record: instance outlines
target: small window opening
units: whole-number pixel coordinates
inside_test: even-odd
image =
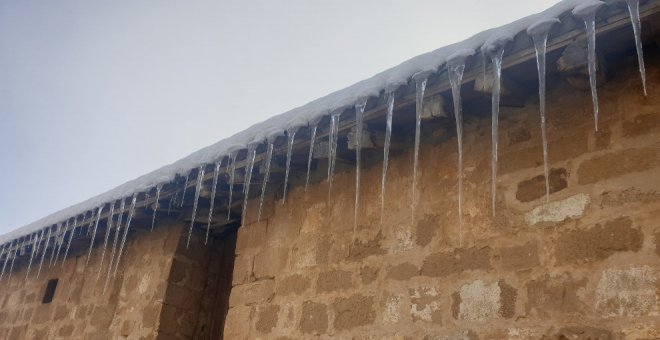
[[[42,302],[43,304],[47,304],[52,302],[56,289],[58,283],[58,279],[52,279],[48,281],[44,296]]]

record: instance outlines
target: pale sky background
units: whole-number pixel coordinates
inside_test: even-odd
[[[417,0],[128,0],[2,0],[0,10],[0,235],[63,209],[172,162],[273,115],[278,114],[366,78],[417,55],[466,38],[476,33],[551,7],[557,0],[493,0],[465,1]]]

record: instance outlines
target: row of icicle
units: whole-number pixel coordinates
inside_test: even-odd
[[[48,268],[57,265],[60,255],[64,251],[61,261],[63,267],[76,229],[84,224],[75,217],[66,241],[71,218],[58,224],[54,236],[52,228],[43,229],[31,235],[29,241],[33,246],[25,276],[27,281],[36,255],[41,251],[36,278],[40,276],[51,237],[53,241]],[[462,55],[446,62],[451,90],[457,134],[458,161],[457,166],[457,199],[459,222],[459,243],[462,244],[463,209],[462,205],[463,183],[463,124],[460,89],[468,55]],[[553,25],[560,21],[554,18],[527,30],[535,46],[539,86],[539,102],[546,194],[546,203],[550,195],[546,119],[546,84],[545,59],[548,34]],[[496,188],[498,149],[498,124],[502,61],[505,43],[487,48],[482,48],[482,52],[490,57],[493,69],[492,106],[492,169],[491,188],[493,217],[496,212]],[[137,195],[133,194],[122,234],[122,223],[126,200],[121,199],[103,291],[105,291],[109,281],[117,272],[135,209]],[[595,36],[595,17],[599,5],[584,13],[573,13],[584,21],[588,45],[588,67],[594,111],[594,124],[597,132],[599,115],[596,81]],[[411,210],[413,218],[415,214],[421,122],[425,89],[430,71],[413,75],[416,87],[416,111]],[[359,211],[363,117],[367,101],[362,99],[355,105],[356,141],[356,190],[354,214],[353,239],[355,239]],[[394,106],[394,90],[389,90],[386,94],[387,101],[386,120],[381,187],[381,224],[384,214],[385,192]],[[645,71],[641,41],[641,28],[638,0],[626,0],[633,28],[639,67],[644,93],[647,96]],[[337,150],[340,112],[330,115],[330,128],[328,136],[328,200],[331,195]],[[18,247],[18,240],[5,244],[0,250],[0,256],[5,255],[5,260],[0,270],[0,283],[6,275],[8,281],[11,276],[18,250],[24,247],[28,241],[27,236]],[[242,217],[246,216],[250,186],[256,155],[256,144],[251,144],[247,150]],[[269,178],[275,140],[268,140],[257,220],[261,218],[262,208]],[[196,218],[198,202],[206,168],[202,166],[198,169],[191,220],[186,245],[188,248]],[[225,173],[229,175],[229,192],[227,221],[230,219],[235,177],[237,151],[228,155]],[[205,240],[207,245],[211,226],[217,186],[223,158],[214,165],[212,188]],[[100,279],[112,228],[115,202],[111,202],[96,281]],[[287,148],[283,203],[286,199],[292,151],[295,138],[295,128],[287,129]],[[88,266],[103,207],[96,208],[96,219],[90,218],[91,240],[85,264]],[[314,124],[311,128],[305,192],[308,187],[318,125]],[[163,184],[158,184],[156,189],[151,226],[153,232]],[[180,202],[177,202],[177,193],[170,199],[168,211],[178,203],[183,206],[190,173],[186,177]]]

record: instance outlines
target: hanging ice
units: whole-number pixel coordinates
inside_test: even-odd
[[[236,167],[235,166],[237,154],[237,152],[233,152],[232,154],[231,152],[229,157],[231,161],[230,164],[228,162],[228,168],[231,164],[231,168],[229,171],[230,175],[229,184],[229,196],[227,209],[228,211],[227,216],[227,220],[229,220],[231,216],[231,209],[233,193],[233,189],[235,177],[235,171]]]
[[[328,172],[328,202],[330,199],[331,192],[332,190],[333,178],[335,166],[337,148],[338,130],[338,125],[340,113],[335,113],[331,115],[331,121],[329,137]]]
[[[387,95],[387,106],[386,127],[386,131],[384,143],[383,154],[383,165],[381,183],[381,215],[380,213],[381,225],[383,222],[384,209],[385,201],[385,188],[388,166],[389,153],[391,136],[392,132],[392,123],[394,104],[394,92],[390,91]]]
[[[491,166],[492,170],[491,183],[491,201],[492,215],[495,216],[496,208],[497,171],[498,151],[498,121],[500,101],[501,71],[504,46],[500,46],[495,49],[487,51],[490,55],[493,67],[493,77],[492,100],[492,120],[491,125],[492,139],[492,157]]]
[[[37,252],[37,247],[39,239],[38,240],[39,237],[37,233],[33,233],[35,234],[32,234],[31,239],[32,247],[30,256],[27,269],[26,272],[25,280],[27,281],[27,279],[29,275],[31,267],[36,250]]]
[[[43,245],[42,255],[40,261],[36,278],[38,279],[39,278],[47,251],[49,243],[52,233],[52,228],[48,226],[48,233],[46,237],[44,247]]]
[[[115,202],[113,201],[110,206],[110,209],[107,220],[106,233],[105,233],[103,245],[101,255],[99,262],[99,269],[97,273],[96,281],[98,281],[103,267],[103,263],[108,242],[112,227],[112,222],[115,206]]]
[[[353,236],[353,241],[355,240],[356,230],[358,221],[360,192],[361,160],[362,137],[363,121],[363,116],[367,101],[365,98],[364,100],[356,104],[355,103],[356,123],[356,144],[355,148],[356,154],[356,170],[355,193],[354,217]]]
[[[412,188],[411,211],[412,219],[415,215],[416,205],[416,192],[418,168],[418,163],[420,143],[421,133],[421,118],[423,111],[423,105],[424,95],[427,83],[428,73],[419,73],[414,76],[416,83],[416,105],[415,140],[413,166],[413,179]]]
[[[289,176],[291,159],[292,155],[292,149],[295,137],[296,130],[292,129],[287,129],[287,134],[288,138],[287,145],[287,157],[286,161],[285,180],[284,184],[282,204],[284,204],[286,200],[286,196],[288,185],[288,180]]]
[[[5,255],[2,268],[0,272],[0,282],[2,282],[2,277],[3,279],[6,268],[8,261],[9,263],[9,258],[11,253],[11,249],[8,249],[11,247],[11,243],[7,243],[3,248],[3,252]]]
[[[157,211],[159,207],[159,203],[160,195],[163,185],[164,184],[159,184],[156,186],[156,190],[155,201],[153,205],[153,211],[151,227],[151,228],[152,233],[155,225]]]
[[[307,192],[308,184],[309,184],[309,180],[313,155],[315,142],[317,130],[318,125],[313,125],[311,129],[310,144],[308,160],[306,177],[305,188],[305,193]]]
[[[62,259],[62,268],[64,267],[65,261],[68,255],[68,254],[76,228],[78,224],[78,217],[77,215],[74,219],[73,225],[71,231],[69,235],[69,239]]]
[[[247,215],[247,207],[249,196],[250,186],[253,168],[254,166],[256,154],[256,145],[248,145],[248,151],[246,156],[247,162],[245,175],[245,179],[243,191],[244,197],[242,215],[242,219],[243,219],[242,223],[244,223]]]
[[[25,244],[25,239],[23,239],[23,241],[20,247],[15,248],[13,257],[12,258],[8,274],[8,281],[10,280],[13,272],[14,263],[17,256],[17,254],[20,248],[23,248]]]
[[[86,268],[88,264],[91,257],[91,253],[92,251],[95,238],[103,207],[103,205],[97,208],[99,209],[97,210],[96,219],[93,229],[90,242],[87,259],[86,260],[85,266]]]
[[[200,193],[202,184],[203,183],[205,170],[204,166],[200,166],[198,171],[197,180],[195,188],[193,207],[190,226],[186,245],[186,249],[188,249],[196,217],[197,210],[199,198]]]
[[[111,250],[111,252],[106,279],[104,285],[103,292],[105,292],[108,283],[112,273],[112,268],[114,263],[114,259],[116,252],[117,244],[119,239],[121,227],[122,218],[125,208],[125,200],[123,197],[120,201],[120,206],[117,223],[115,229],[115,233]]]
[[[536,55],[539,86],[539,102],[541,126],[543,152],[545,184],[546,192],[546,202],[549,202],[549,176],[548,153],[547,131],[546,124],[546,50],[548,34],[551,28],[560,21],[556,19],[550,19],[538,23],[528,28],[527,32],[532,38],[534,43]]]
[[[457,133],[458,157],[458,168],[457,172],[458,182],[458,190],[457,199],[459,219],[459,245],[462,245],[462,241],[463,235],[462,231],[463,221],[462,196],[463,188],[463,128],[462,109],[461,96],[460,92],[467,54],[458,54],[454,57],[447,61],[448,71],[449,78],[452,90],[452,94]]]
[[[635,38],[636,48],[638,59],[639,70],[642,82],[644,95],[647,96],[646,79],[645,67],[644,62],[643,51],[641,39],[641,23],[639,11],[639,0],[626,0],[626,1],[630,16]]]
[[[583,19],[585,24],[588,46],[588,69],[592,99],[594,110],[594,117],[595,131],[598,131],[599,111],[598,98],[596,85],[596,53],[595,18],[598,8],[604,4],[603,2],[597,1],[595,2],[587,2],[574,8],[573,14]]]
[[[132,219],[134,214],[136,204],[137,194],[138,193],[134,193],[131,202],[125,227],[118,253],[117,254],[117,258],[113,275],[114,276],[116,275],[120,262],[127,237]]]
[[[190,174],[192,172],[190,172],[186,175],[183,189],[183,194],[182,192],[181,202],[179,203],[179,207],[183,207],[185,201],[185,197],[188,185]]]
[[[208,216],[208,220],[205,239],[205,245],[207,244],[212,221],[213,212],[218,180],[219,174],[222,162],[222,157],[215,165],[214,174],[212,184],[212,191],[211,195],[209,212]]]
[[[263,180],[261,193],[257,218],[257,221],[260,221],[260,217],[261,215],[264,198],[269,178],[273,149],[274,147],[273,142],[269,142],[267,148],[267,153],[265,161],[264,178]]]
[[[52,267],[56,252],[56,248],[58,248],[60,244],[60,236],[62,225],[61,221],[57,226],[54,237],[53,246],[49,263],[49,268]]]

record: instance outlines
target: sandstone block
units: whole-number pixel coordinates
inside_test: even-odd
[[[251,339],[250,334],[250,329],[252,313],[252,307],[241,306],[237,307],[229,308],[225,321],[223,337],[229,339],[246,340]]]
[[[277,281],[277,295],[281,295],[284,296],[288,295],[293,294],[299,295],[305,292],[310,286],[310,279],[302,275],[298,274],[294,274],[283,278]]]
[[[623,133],[625,137],[636,137],[642,135],[648,134],[653,132],[657,132],[660,127],[660,114],[656,112],[657,113],[639,115],[635,117],[632,121],[623,121]]]
[[[333,307],[335,315],[334,326],[336,330],[348,330],[365,325],[373,324],[376,315],[373,296],[365,296],[361,294],[355,294],[347,298],[342,298],[336,299],[333,303]]]
[[[310,334],[321,334],[325,333],[328,327],[328,313],[327,306],[323,304],[310,301],[304,301],[302,309],[302,314],[299,326],[299,328],[303,333]]]
[[[527,295],[528,299],[526,305],[526,309],[527,313],[533,312],[543,317],[550,316],[554,314],[583,314],[586,306],[581,297],[587,283],[587,278],[575,278],[568,274],[551,275],[547,274],[537,279],[530,281],[526,284]]]
[[[525,219],[528,225],[549,225],[562,222],[567,219],[577,219],[583,215],[590,201],[590,196],[586,194],[581,193],[562,200],[540,205],[529,212],[525,215]]]
[[[236,286],[232,288],[229,300],[229,306],[231,307],[243,305],[249,305],[267,302],[273,298],[274,292],[274,280],[261,280],[263,281],[258,281],[247,284]]]
[[[262,333],[271,333],[272,329],[276,327],[278,321],[278,317],[280,309],[280,306],[276,305],[269,305],[271,304],[257,307],[256,311],[257,317],[255,325],[256,330]]]
[[[598,283],[596,294],[596,308],[597,312],[606,317],[626,316],[630,317],[643,316],[647,315],[657,308],[658,302],[657,287],[656,283],[658,274],[655,270],[647,266],[624,269],[609,269],[604,271]]]
[[[542,174],[519,183],[518,184],[516,195],[516,199],[522,202],[530,202],[540,198],[545,197],[546,192],[545,181],[545,176]],[[549,171],[549,185],[550,193],[554,193],[562,190],[567,187],[567,180],[568,174],[565,168],[554,169],[554,168]]]
[[[502,280],[488,284],[480,280],[477,280],[471,283],[463,285],[460,289],[452,295],[452,313],[455,319],[470,321],[484,321],[498,317],[509,318],[515,316],[515,305],[517,294],[516,289],[510,286]]]
[[[578,178],[578,183],[582,185],[590,184],[609,179],[622,176],[631,173],[645,171],[660,166],[660,155],[658,151],[660,147],[659,145],[654,145],[646,148],[634,149],[630,149],[614,152],[599,156],[583,161],[580,165],[577,172]]]
[[[322,293],[327,293],[347,289],[353,287],[352,278],[352,273],[347,271],[339,270],[333,270],[331,271],[323,272],[319,274],[317,281],[317,292]]]
[[[356,240],[354,244],[350,248],[348,259],[354,261],[360,261],[368,257],[378,255],[382,255],[386,253],[386,250],[382,246],[382,242],[384,238],[383,234],[379,231],[377,235],[373,239],[364,241],[360,240]]]
[[[537,266],[540,264],[539,259],[538,247],[536,243],[532,242],[529,242],[523,245],[503,248],[500,251],[500,256],[503,269],[518,270],[523,270],[532,268]]]
[[[437,253],[429,255],[424,261],[421,270],[421,276],[440,277],[445,276],[461,272],[467,270],[484,270],[492,268],[490,260],[491,250],[489,247],[479,248],[474,247],[466,249],[457,249],[451,253]]]
[[[257,280],[269,278],[273,278],[282,271],[282,269],[286,266],[289,254],[289,249],[285,247],[265,247],[260,252],[255,255],[254,260],[253,271],[254,275]]]
[[[415,276],[419,275],[419,269],[414,265],[410,263],[403,263],[388,267],[387,278],[401,281],[405,281]]]
[[[558,238],[555,251],[558,264],[562,264],[587,261],[602,260],[618,252],[625,251],[637,251],[641,249],[643,241],[643,235],[641,231],[632,227],[632,222],[629,217],[623,217],[608,221],[603,224],[597,224],[592,228],[585,230],[579,230],[566,233]]]
[[[243,255],[251,252],[253,253],[257,250],[265,246],[267,239],[268,225],[266,221],[262,221],[249,225],[241,226],[238,230],[236,245],[236,249],[235,251],[237,255]]]
[[[379,268],[375,267],[365,266],[360,269],[360,277],[363,284],[369,284],[375,281],[378,277]],[[660,246],[658,246],[659,248],[660,250]]]
[[[421,321],[438,323],[442,322],[439,297],[439,293],[435,287],[431,286],[419,286],[421,287],[410,288],[408,291],[411,304],[410,310],[413,322],[417,321]]]

